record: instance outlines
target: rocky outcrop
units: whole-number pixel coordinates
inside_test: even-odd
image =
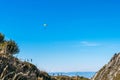
[[[104,66],[103,67],[103,68],[98,71],[91,80],[120,80],[120,53],[116,54],[114,54],[114,55],[110,61],[109,62],[109,63]]]
[[[23,62],[19,60],[20,59],[14,57],[14,56],[4,54],[0,54],[0,80],[51,80],[51,77],[45,72],[39,70],[39,68],[38,70],[36,66],[30,63],[25,61]]]
[[[84,77],[78,76],[71,76],[73,77],[62,75],[64,76],[52,76],[52,80],[91,80],[89,79]]]

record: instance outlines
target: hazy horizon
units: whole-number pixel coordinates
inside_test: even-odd
[[[80,72],[87,71],[85,72],[92,71],[97,71],[110,60],[114,53],[120,52],[120,9],[120,4],[119,6],[120,1],[114,0],[115,1],[111,0],[110,1],[106,0],[83,0],[85,1],[79,0],[22,0],[18,1],[14,0],[1,0],[0,3],[0,32],[4,34],[6,37],[6,39],[11,39],[15,40],[18,44],[20,49],[20,53],[17,55],[19,58],[26,59],[32,59],[34,64],[39,68],[48,72],[65,72],[82,71]]]

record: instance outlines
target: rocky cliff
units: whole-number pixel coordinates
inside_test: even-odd
[[[0,54],[0,80],[51,80],[51,77],[45,72],[39,70],[39,68],[38,70],[36,66],[30,63],[25,61],[23,62],[19,60],[20,59],[14,57],[14,56],[4,54]]]
[[[104,66],[102,66],[104,67],[100,69],[94,76],[91,80],[120,80],[120,53],[116,54],[112,57],[112,59],[108,62],[109,63]]]

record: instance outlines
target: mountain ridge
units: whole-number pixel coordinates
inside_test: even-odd
[[[19,59],[11,55],[4,54],[0,54],[0,80],[51,80],[51,77],[45,72],[41,71],[34,65],[28,62],[24,61],[24,62],[19,60]]]
[[[108,63],[109,64],[106,64],[95,74],[91,80],[120,80],[120,53],[115,53],[114,55]]]

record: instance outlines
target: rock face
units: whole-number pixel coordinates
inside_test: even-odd
[[[120,53],[116,54],[115,54],[109,62],[109,63],[104,66],[103,67],[103,68],[98,71],[91,80],[120,80]]]
[[[19,60],[20,59],[14,57],[14,56],[4,54],[0,54],[0,80],[51,80],[51,77],[45,72],[39,70],[39,68],[38,70],[36,66],[30,63],[25,61],[23,62]]]

